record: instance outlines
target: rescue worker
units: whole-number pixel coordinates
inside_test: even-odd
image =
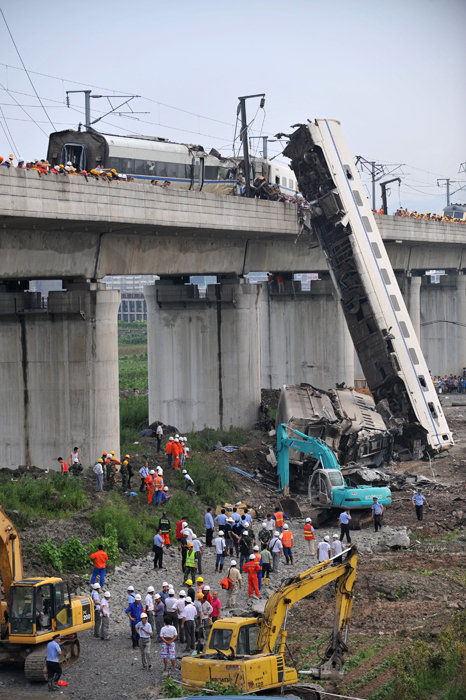
[[[258,572],[258,584],[259,590],[261,590],[262,584],[262,558],[261,554],[259,550],[259,546],[255,545],[253,549],[253,553],[255,558],[255,560],[261,567],[261,571]]]
[[[269,548],[272,554],[273,567],[272,570],[274,574],[278,572],[280,556],[283,551],[283,545],[280,538],[280,534],[277,529],[274,533],[274,535],[270,541]]]
[[[211,548],[212,546],[212,539],[214,527],[214,522],[212,514],[212,508],[208,507],[204,517],[205,521],[206,535],[205,534],[206,542],[206,547]]]
[[[99,458],[94,466],[93,470],[96,475],[96,492],[103,491],[103,459]]]
[[[186,579],[185,583],[188,587],[186,593],[187,591],[187,596],[191,597],[191,600],[195,601],[196,599],[196,592],[193,586],[193,582],[192,579]]]
[[[181,624],[181,629],[183,630],[186,645],[185,652],[190,653],[194,651],[195,647],[195,619],[197,615],[196,607],[193,605],[191,597],[188,595],[186,598],[186,603],[182,613]]]
[[[139,473],[141,481],[139,491],[141,492],[145,489],[146,483],[145,485],[145,480],[149,473],[149,468],[147,460],[139,470]]]
[[[194,486],[194,482],[190,475],[186,472],[188,471],[184,469],[182,473],[183,473],[185,481],[186,489],[191,494],[195,493]]]
[[[374,526],[375,532],[382,528],[382,524],[381,520],[384,510],[384,506],[380,503],[378,501],[377,497],[373,497],[373,503],[371,507],[372,513],[372,518],[374,522]]]
[[[154,613],[155,619],[156,639],[156,643],[160,643],[160,631],[163,625],[163,617],[165,613],[165,606],[161,599],[161,594],[157,593],[154,597]],[[167,592],[168,588],[167,586]],[[168,591],[167,595],[168,596]]]
[[[160,473],[161,467],[157,467],[157,471],[154,472],[154,480],[153,484],[154,488],[154,495],[153,502],[156,507],[160,503],[164,485],[163,478]]]
[[[412,498],[412,502],[415,507],[417,520],[422,522],[423,518],[423,508],[424,502],[429,508],[429,504],[423,493],[421,488],[417,488],[417,493],[415,493]]]
[[[267,528],[267,524],[265,520],[263,523],[262,521],[262,526],[258,534],[258,538],[262,546],[263,544],[267,545],[270,540],[272,536],[272,532]]]
[[[346,534],[348,544],[351,544],[350,527],[349,523],[351,519],[350,510],[346,509],[345,511],[341,512],[339,516],[340,526],[340,541],[344,541],[343,540]]]
[[[170,436],[166,444],[166,446],[165,452],[166,452],[168,468],[171,468],[173,463],[173,446],[174,438]]]
[[[148,620],[148,614],[144,612],[141,613],[140,621],[134,626],[139,639],[139,644],[141,656],[142,668],[150,670],[152,668],[150,655],[151,637],[154,629]]]
[[[308,516],[305,521],[304,528],[304,535],[305,541],[307,545],[307,550],[310,555],[315,556],[315,531],[312,525],[312,519]]]
[[[180,458],[182,450],[181,446],[180,445],[179,438],[175,437],[172,449],[173,458],[174,458],[173,466],[175,470],[178,470],[180,463]]]
[[[78,476],[83,470],[82,463],[80,459],[78,451],[78,447],[74,447],[68,458],[68,462],[70,470],[73,475]]]
[[[330,558],[330,551],[331,549],[330,544],[330,540],[329,536],[325,536],[323,540],[318,544],[317,551],[317,558],[319,563],[320,563]]]
[[[110,614],[109,603],[109,599],[111,596],[110,592],[106,591],[101,601],[101,607],[100,611],[101,617],[101,622],[100,635],[102,640],[107,641],[109,640],[109,620]]]
[[[269,584],[269,579],[272,563],[272,555],[268,548],[268,545],[264,544],[263,543],[261,552],[262,562],[262,570],[261,574],[263,579],[266,586]]]
[[[141,595],[136,593],[134,603],[130,604],[125,611],[130,620],[131,624],[132,645],[134,649],[139,646],[139,636],[136,630],[136,625],[141,619],[141,615],[143,611],[143,607],[141,601]]]
[[[342,544],[339,539],[339,534],[334,534],[332,539],[331,548],[331,557],[338,557],[335,559],[335,563],[342,563],[342,556],[341,558],[342,551]]]
[[[261,565],[257,562],[254,554],[251,554],[248,561],[243,565],[242,570],[248,574],[248,596],[249,598],[254,594],[256,598],[260,597],[259,593],[258,580],[258,572],[261,571]]]
[[[158,567],[159,569],[163,568],[163,554],[164,540],[161,534],[160,530],[158,530],[155,536],[153,541],[154,563],[154,569]]]
[[[242,579],[241,574],[238,570],[236,560],[231,560],[230,565],[227,576],[232,583],[232,587],[227,590],[227,605],[231,608],[235,606],[236,604],[238,590],[241,590],[242,584]]]
[[[131,489],[131,480],[134,474],[134,471],[132,466],[130,460],[131,459],[129,454],[126,454],[124,459],[127,463],[128,476],[127,481],[127,487],[130,491]]]
[[[280,533],[282,532],[284,521],[287,517],[285,513],[279,509],[274,513],[273,517],[275,521],[275,529]]]
[[[57,683],[61,676],[62,670],[59,658],[63,653],[59,644],[60,640],[60,634],[56,633],[47,645],[46,650],[46,661],[48,684],[49,691],[54,691],[59,690]]]
[[[65,460],[64,461],[62,457],[60,457],[56,460],[60,463],[60,470],[62,474],[68,475],[69,469],[68,465]]]
[[[249,530],[249,526],[246,521],[242,527],[242,532],[241,536],[239,540],[240,562],[240,569],[242,569],[243,563],[248,560],[250,554],[251,554],[254,543],[254,539]]]
[[[161,501],[160,501],[162,505],[166,505],[171,499],[171,495],[168,494],[169,488],[168,490],[168,486],[164,486],[163,489],[161,499]]]
[[[196,559],[193,542],[188,542],[186,555],[185,562],[185,579],[194,579],[196,572]]]
[[[170,547],[170,530],[171,524],[169,519],[165,511],[164,511],[158,523],[158,529],[164,541],[165,547]]]
[[[201,541],[197,537],[194,533],[192,539],[195,553],[197,568],[197,572],[202,575],[202,565],[203,549]],[[194,596],[192,596],[192,600],[194,600]]]
[[[223,568],[226,551],[226,544],[223,534],[224,536],[223,530],[219,530],[218,537],[214,540],[214,544],[216,553],[216,558],[215,571],[218,572],[218,571],[222,572]]]
[[[100,628],[101,624],[100,607],[101,605],[99,593],[101,589],[100,583],[96,582],[92,586],[91,598],[92,598],[94,605],[95,620],[94,629],[94,637],[99,638],[100,636]]]
[[[122,463],[120,470],[122,487],[123,491],[126,491],[129,486],[128,481],[129,483],[129,468],[128,470],[129,463],[127,459],[125,458]]]
[[[143,483],[147,486],[147,501],[148,505],[152,504],[153,499],[154,487],[155,475],[156,473],[154,469],[151,469],[145,478]]]
[[[145,608],[148,617],[148,621],[151,625],[153,630],[155,628],[154,605],[154,596],[155,590],[153,586],[149,586],[147,589],[147,592],[144,603]]]
[[[233,556],[233,549],[234,545],[233,543],[232,526],[234,525],[234,521],[232,517],[228,517],[226,523],[223,527],[224,536],[226,544],[226,549],[229,551],[230,557]]]
[[[293,553],[292,549],[293,543],[293,536],[288,524],[284,523],[283,527],[283,531],[281,537],[283,547],[283,551],[286,561],[286,565],[293,565]]]

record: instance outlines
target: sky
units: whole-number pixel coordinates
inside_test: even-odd
[[[238,96],[265,92],[266,104],[261,110],[257,98],[246,102],[253,137],[291,131],[291,125],[320,117],[341,120],[352,153],[385,165],[386,178],[400,176],[403,184],[390,187],[389,213],[402,206],[424,212],[441,211],[446,202],[445,184],[438,188],[437,179],[451,178],[451,192],[466,185],[466,172],[459,172],[461,163],[466,163],[466,98],[465,93],[466,43],[466,0],[319,0],[237,0],[231,3],[209,0],[165,2],[158,0],[108,1],[2,0],[0,18],[0,155],[13,154],[27,160],[46,156],[49,132],[75,127],[84,120],[84,95],[72,94],[67,108],[65,91],[91,89],[94,95],[141,95],[131,102],[132,115],[110,115],[94,126],[102,132],[147,134],[217,148],[224,156],[233,152]],[[106,98],[91,99],[92,119],[102,116],[110,108]],[[278,156],[284,143],[269,143],[269,154]],[[451,196],[452,202],[466,202],[466,188]],[[378,184],[376,206],[381,204]],[[362,180],[369,185],[367,173]]]

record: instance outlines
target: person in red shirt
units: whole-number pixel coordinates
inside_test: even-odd
[[[172,468],[173,458],[173,448],[174,442],[173,437],[169,437],[168,442],[167,440],[166,447],[165,452],[166,452],[168,468]]]
[[[61,473],[68,475],[69,470],[68,465],[65,460],[61,457],[57,460],[60,464]]]
[[[242,570],[248,574],[248,597],[250,598],[254,592],[255,597],[259,598],[258,576],[258,572],[262,570],[262,568],[255,559],[255,555],[251,554],[248,561],[243,565]]]
[[[148,475],[145,477],[144,482],[147,486],[147,501],[148,505],[152,504],[154,487],[155,470],[151,469]]]
[[[182,448],[179,441],[179,438],[175,438],[174,443],[173,441],[172,453],[174,458],[174,462],[173,465],[174,469],[178,470],[180,462],[180,457],[182,452]]]
[[[212,621],[214,622],[219,619],[220,619],[221,615],[221,606],[222,604],[217,591],[214,591],[212,596],[212,600],[211,604],[213,609],[211,617]]]
[[[94,567],[90,582],[91,587],[96,580],[98,575],[100,575],[100,584],[101,588],[103,588],[105,577],[106,568],[106,564],[108,559],[108,554],[103,550],[103,546],[104,545],[100,544],[97,551],[89,555],[94,562]]]

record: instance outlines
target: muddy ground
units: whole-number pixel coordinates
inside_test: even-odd
[[[447,399],[445,412],[457,444],[446,456],[432,462],[403,463],[397,469],[428,477],[432,482],[423,489],[429,501],[423,524],[417,522],[411,501],[412,487],[393,492],[393,504],[384,515],[384,527],[395,533],[407,529],[411,545],[406,549],[389,549],[384,544],[384,532],[377,536],[370,528],[352,533],[360,552],[347,660],[362,649],[371,647],[376,651],[370,658],[348,671],[343,682],[333,690],[367,698],[388,680],[394,670],[385,662],[406,645],[421,631],[437,635],[455,612],[464,606],[466,558],[464,533],[466,465],[466,406],[449,407]],[[165,557],[163,570],[154,572],[150,555],[139,560],[129,559],[108,576],[106,586],[111,592],[111,641],[103,642],[88,633],[81,634],[81,660],[63,674],[70,685],[61,696],[76,700],[88,700],[106,698],[141,700],[158,696],[162,677],[157,645],[153,644],[153,667],[151,672],[142,672],[138,651],[131,648],[128,623],[124,613],[126,587],[131,584],[144,595],[148,584],[159,590],[164,579],[174,584],[177,592],[183,585],[178,554],[173,549]],[[309,668],[316,659],[316,646],[325,647],[325,640],[332,628],[335,592],[329,587],[296,605],[291,611],[288,644],[291,657],[300,669]],[[266,471],[265,455],[271,442],[263,432],[255,431],[246,446],[230,454],[219,451],[205,457],[216,463],[239,468],[255,476],[259,467]],[[60,540],[90,527],[84,513],[54,525],[53,531],[46,523],[21,534],[29,557],[25,570],[42,573],[40,564],[33,552],[35,543],[46,534]],[[271,486],[239,474],[233,500],[243,499],[256,508],[260,517],[276,505],[276,497]],[[304,548],[302,525],[309,510],[306,497],[297,498],[302,516],[291,521],[296,542],[294,567],[282,567],[263,597],[285,577],[309,567],[313,563]],[[39,684],[30,684],[24,681],[21,670],[8,668],[0,671],[0,693],[13,700],[30,696],[39,699],[45,689]],[[214,572],[214,555],[209,552],[204,559],[204,580],[217,589],[221,577]],[[319,538],[337,531],[336,522],[328,522],[317,534]],[[245,612],[249,610],[244,588],[239,601],[239,609]],[[78,589],[87,590],[77,578],[72,580]],[[141,441],[141,454],[151,444]],[[179,678],[179,659],[175,678]]]

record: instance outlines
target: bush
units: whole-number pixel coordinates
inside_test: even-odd
[[[39,479],[28,475],[13,481],[7,477],[0,478],[0,486],[2,497],[2,506],[18,527],[28,525],[33,518],[41,517],[51,519],[66,517],[89,506],[89,502],[80,479],[54,472],[44,473]],[[13,513],[16,509],[20,513]]]
[[[203,502],[214,507],[218,504],[232,499],[233,476],[226,468],[222,467],[214,466],[205,462],[200,456],[196,455],[188,459],[185,466],[193,480],[195,484],[195,489],[198,496]],[[180,472],[178,479],[180,490],[185,488],[183,475]]]
[[[106,537],[109,531],[114,535],[118,547],[127,553],[138,554],[151,549],[156,528],[161,512],[149,511],[145,503],[141,504],[137,501],[134,505],[134,512],[132,512],[128,504],[123,500],[119,494],[112,494],[112,502],[103,503],[89,518],[94,527]]]
[[[121,444],[125,444],[133,442],[137,437],[140,431],[148,427],[148,395],[143,395],[133,396],[124,399],[120,399],[120,440]]]

